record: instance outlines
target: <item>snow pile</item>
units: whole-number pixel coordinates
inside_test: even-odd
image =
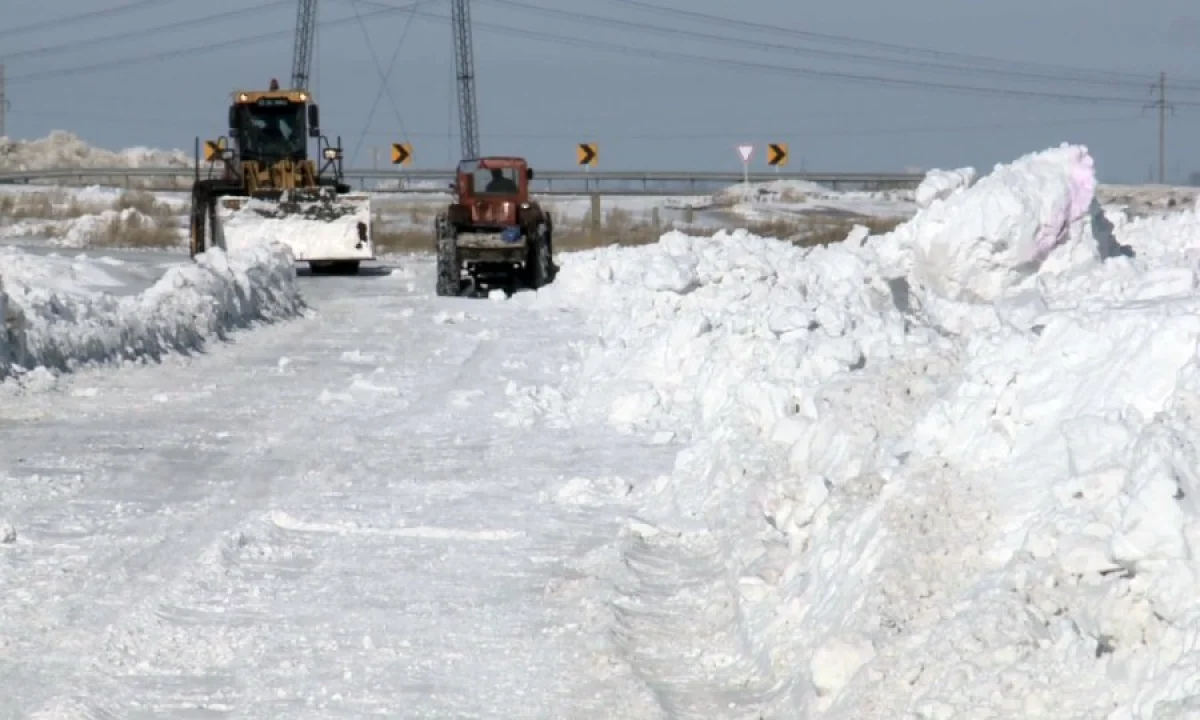
[[[71,274],[64,273],[61,264],[13,249],[0,249],[0,307],[6,324],[0,336],[0,379],[38,368],[68,372],[86,364],[131,360],[158,359],[170,351],[185,352],[202,348],[211,338],[225,338],[228,331],[262,321],[269,322],[295,315],[304,307],[295,283],[293,256],[285,246],[263,244],[227,254],[216,248],[196,257],[197,262],[171,267],[153,286],[134,296],[117,296],[94,288],[118,284],[92,263],[73,263]]]
[[[8,237],[39,237],[45,239],[48,245],[71,248],[84,248],[96,245],[135,247],[147,244],[138,240],[152,229],[178,222],[173,218],[162,219],[145,214],[133,207],[120,210],[111,209],[67,219],[38,221],[26,220],[4,229],[4,235]],[[164,243],[170,238],[163,233],[155,233],[152,238],[155,245]],[[186,239],[183,232],[179,230],[176,245],[186,246]]]
[[[781,180],[772,182],[752,184],[748,194],[744,185],[730,187],[712,196],[712,204],[745,221],[756,222],[784,221],[794,223],[805,215],[828,216],[866,216],[884,218],[910,217],[917,209],[913,189],[895,189],[864,191],[831,190],[815,183],[791,180]]]
[[[179,150],[165,150],[137,147],[111,151],[90,146],[73,133],[56,130],[43,138],[25,141],[17,141],[0,136],[0,172],[40,169],[87,168],[190,167],[193,163],[192,154]]]
[[[1196,295],[1200,218],[1194,211],[1168,219],[1108,223],[1095,204],[1092,159],[1082,146],[1064,146],[1025,156],[928,208],[888,235],[810,250],[740,232],[699,239],[669,232],[657,245],[563,255],[561,275],[535,302],[587,311],[601,338],[578,368],[573,412],[599,412],[628,432],[674,433],[687,442],[672,476],[633,491],[640,517],[626,527],[614,576],[616,636],[627,658],[672,717],[1078,717],[1174,717],[1200,702],[1200,472],[1200,454],[1189,432],[1200,415],[1200,305]]]
[[[1042,270],[1062,271],[1079,264],[1118,254],[1119,250],[1110,234],[1092,226],[1106,221],[1094,197],[1096,186],[1092,157],[1080,146],[1066,146],[1025,157],[1010,165],[998,165],[991,174],[975,183],[970,192],[962,192],[927,208],[886,236],[877,249],[885,261],[885,271],[894,276],[907,275],[910,280],[931,290],[935,299],[990,303]],[[1041,267],[1055,248],[1059,248],[1049,269]]]
[[[918,208],[925,208],[931,205],[934,201],[944,199],[971,186],[977,178],[977,172],[972,166],[953,170],[947,170],[935,169],[928,171],[920,184],[915,191],[914,198]]]
[[[744,183],[727,187],[714,194],[713,201],[719,203],[735,203],[747,200],[759,204],[779,204],[786,205],[805,204],[822,201],[888,202],[894,204],[904,204],[912,201],[914,194],[912,189],[897,189],[866,191],[862,190],[851,191],[835,190],[815,182],[799,180],[781,180],[762,183],[751,183],[749,198]]]
[[[252,199],[235,209],[219,205],[217,212],[219,231],[226,248],[232,249],[267,242],[274,242],[287,245],[298,260],[341,258],[369,259],[374,249],[369,243],[372,218],[370,197],[364,194],[340,195],[335,207],[318,202],[299,202],[285,212],[279,204]],[[368,243],[362,243],[359,227],[364,228]]]
[[[60,224],[58,243],[67,247],[87,247],[96,239],[104,236],[114,224],[123,225],[127,223],[151,223],[151,219],[132,207],[121,210],[106,210],[99,213],[70,219]]]
[[[809,196],[829,196],[835,193],[831,189],[816,182],[797,180],[779,180],[763,183],[753,183],[752,188],[755,195],[760,199],[795,200],[801,200]],[[744,192],[744,184],[724,189],[721,193],[739,196]]]

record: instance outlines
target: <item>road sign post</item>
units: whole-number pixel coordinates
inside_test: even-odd
[[[749,169],[750,159],[753,153],[753,145],[745,144],[737,146],[738,153],[742,161],[745,199],[749,200],[750,194]]]

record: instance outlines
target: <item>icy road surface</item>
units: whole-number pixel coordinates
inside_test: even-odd
[[[572,477],[618,476],[635,483],[669,470],[674,449],[642,446],[601,426],[563,430],[514,421],[507,386],[553,384],[581,323],[507,303],[433,298],[426,290],[433,268],[422,266],[387,277],[301,279],[314,316],[248,333],[191,360],[173,359],[161,366],[84,372],[62,379],[52,391],[7,398],[0,408],[1,535],[16,541],[0,545],[0,718],[335,718],[339,717],[638,718],[659,716],[636,682],[611,658],[579,558],[610,541],[620,516],[613,506],[572,504],[558,500]]]

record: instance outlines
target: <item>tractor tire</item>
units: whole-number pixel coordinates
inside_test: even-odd
[[[552,259],[551,240],[549,232],[546,225],[540,223],[528,239],[529,247],[526,268],[527,285],[532,289],[536,290],[550,284],[554,277],[554,267]]]
[[[436,231],[436,295],[446,297],[454,297],[461,294],[461,269],[458,255],[457,238],[453,230],[439,220]]]
[[[546,239],[550,260],[550,282],[554,281],[561,267],[554,262],[553,237],[554,234],[552,216],[548,213],[546,215]]]

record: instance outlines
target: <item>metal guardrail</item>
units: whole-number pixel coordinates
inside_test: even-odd
[[[540,194],[563,195],[595,194],[604,195],[674,194],[681,195],[702,195],[742,183],[745,178],[741,172],[680,171],[534,171],[533,192]],[[148,189],[187,189],[195,175],[193,166],[174,167],[106,168],[64,168],[0,172],[0,184],[29,183],[37,181],[70,181],[132,186],[133,179],[156,179],[164,181],[155,186],[139,185]],[[347,180],[361,189],[376,192],[443,193],[454,177],[454,169],[440,170],[351,169],[343,171]],[[748,175],[751,183],[763,183],[781,180],[807,181],[838,189],[853,187],[864,189],[895,189],[916,187],[924,177],[924,173],[838,172],[759,172]],[[437,182],[444,183],[439,187],[412,187],[412,183]]]

